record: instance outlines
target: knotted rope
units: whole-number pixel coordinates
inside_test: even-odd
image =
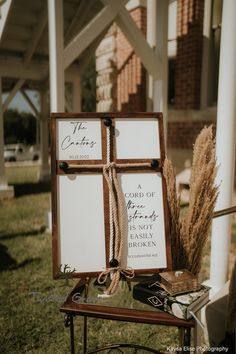
[[[147,162],[127,163],[120,163],[110,162],[108,157],[106,164],[69,164],[65,164],[60,168],[65,169],[99,169],[101,168],[109,190],[110,200],[110,236],[111,240],[110,255],[110,267],[105,270],[99,275],[98,280],[99,284],[104,284],[110,276],[111,282],[106,291],[106,295],[114,294],[118,287],[120,279],[122,275],[127,279],[132,279],[134,276],[134,270],[131,268],[123,268],[121,264],[124,245],[124,223],[126,211],[123,201],[123,193],[117,177],[116,168],[125,168],[152,167],[156,168],[157,165],[152,166],[152,164]],[[113,232],[113,223],[114,225],[114,235]],[[107,154],[109,156],[108,151]]]
[[[108,268],[99,275],[98,280],[99,283],[102,284],[106,283],[106,282],[109,276],[111,278],[111,282],[109,286],[106,291],[106,294],[114,294],[116,291],[118,287],[120,278],[122,275],[127,279],[132,279],[134,276],[134,271],[133,269],[128,267],[129,268],[124,269],[121,267],[112,267]]]
[[[118,181],[115,167],[117,165],[113,162],[108,164],[103,167],[103,174],[108,186],[109,191],[111,198],[112,213],[113,219],[115,236],[114,239],[114,248],[113,261],[119,263],[108,268],[100,274],[97,281],[101,284],[105,283],[109,275],[112,281],[106,291],[107,294],[111,294],[115,293],[118,287],[121,275],[125,276],[125,277],[130,279],[134,277],[134,270],[130,268],[126,269],[121,266],[121,260],[123,252],[124,242],[124,226],[125,212],[122,201],[122,191],[120,185]]]

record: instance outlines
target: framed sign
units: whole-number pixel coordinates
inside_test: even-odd
[[[99,119],[79,120],[72,120],[68,122],[63,119],[59,119],[57,123],[57,138],[58,142],[57,149],[57,160],[91,160],[102,159],[101,136],[101,123]]]
[[[82,113],[78,114],[52,113],[51,120],[52,154],[51,158],[52,170],[52,228],[53,272],[54,278],[58,278],[62,273],[62,269],[69,269],[72,276],[77,277],[97,275],[109,268],[119,265],[123,269],[133,269],[135,273],[153,273],[163,269],[171,269],[171,257],[165,181],[161,172],[165,154],[164,147],[162,113],[136,113],[127,115],[118,113]]]

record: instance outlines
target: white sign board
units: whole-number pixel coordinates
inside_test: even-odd
[[[103,184],[102,175],[92,174],[94,175],[69,175],[58,176],[59,200],[59,211],[61,215],[66,215],[60,219],[59,232],[60,238],[61,264],[67,264],[78,272],[92,272],[101,271],[106,267],[105,258],[105,241],[104,218]]]
[[[130,174],[126,173],[121,175],[121,184],[125,199],[127,211],[127,225],[128,231],[127,244],[127,265],[134,269],[151,269],[154,263],[157,268],[167,267],[167,263],[165,237],[165,229],[163,197],[162,176],[158,173],[144,173],[140,174],[134,173]]]
[[[100,119],[76,119],[72,120],[58,120],[57,127],[57,160],[98,160],[102,159],[101,136],[101,123]]]
[[[115,123],[116,135],[116,149],[117,159],[149,159],[160,158],[160,145],[158,123],[157,119],[143,119],[128,118],[124,119],[116,119]]]
[[[110,267],[111,262],[114,257],[114,220],[114,212],[111,200],[111,192],[105,171],[108,170],[109,179],[115,194],[118,193],[112,175],[112,169],[115,169],[124,203],[123,218],[124,225],[122,259],[122,266],[133,268],[135,272],[141,273],[158,271],[158,269],[171,269],[170,245],[168,231],[167,208],[165,193],[165,186],[161,168],[164,158],[164,149],[162,119],[161,114],[141,113],[130,116],[119,114],[97,113],[65,114],[52,114],[52,180],[53,250],[53,271],[55,279],[61,275],[61,270],[65,265],[74,271],[72,275],[77,277],[95,275]]]

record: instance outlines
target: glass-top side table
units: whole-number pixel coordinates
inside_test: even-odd
[[[140,353],[151,352],[156,354],[160,352],[152,348],[131,344],[115,344],[87,352],[87,317],[99,318],[104,319],[128,322],[143,323],[177,327],[179,331],[180,347],[190,347],[191,333],[191,329],[196,327],[195,320],[183,320],[175,317],[167,313],[134,299],[132,295],[132,289],[134,285],[142,280],[147,279],[147,275],[145,278],[137,278],[133,281],[129,283],[125,281],[120,281],[119,288],[116,294],[108,297],[102,295],[105,287],[98,284],[95,279],[81,279],[69,295],[66,300],[60,308],[61,312],[65,313],[65,326],[70,328],[71,353],[75,354],[74,335],[74,316],[83,316],[84,320],[83,337],[83,353],[91,354],[100,352],[111,353],[114,348],[119,348],[119,352],[123,353],[123,348],[134,348],[134,353]]]

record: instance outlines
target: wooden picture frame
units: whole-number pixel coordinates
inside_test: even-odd
[[[115,167],[118,181],[121,187],[125,213],[123,218],[126,229],[124,239],[124,250],[122,260],[125,267],[133,268],[136,273],[155,273],[161,269],[170,270],[172,266],[165,181],[162,174],[162,168],[165,155],[162,113],[51,113],[51,143],[52,195],[52,243],[53,275],[55,279],[63,275],[63,270],[67,269],[73,277],[94,276],[109,268],[114,248],[113,236],[114,222],[112,217],[110,192],[103,171],[104,166],[112,163]]]

